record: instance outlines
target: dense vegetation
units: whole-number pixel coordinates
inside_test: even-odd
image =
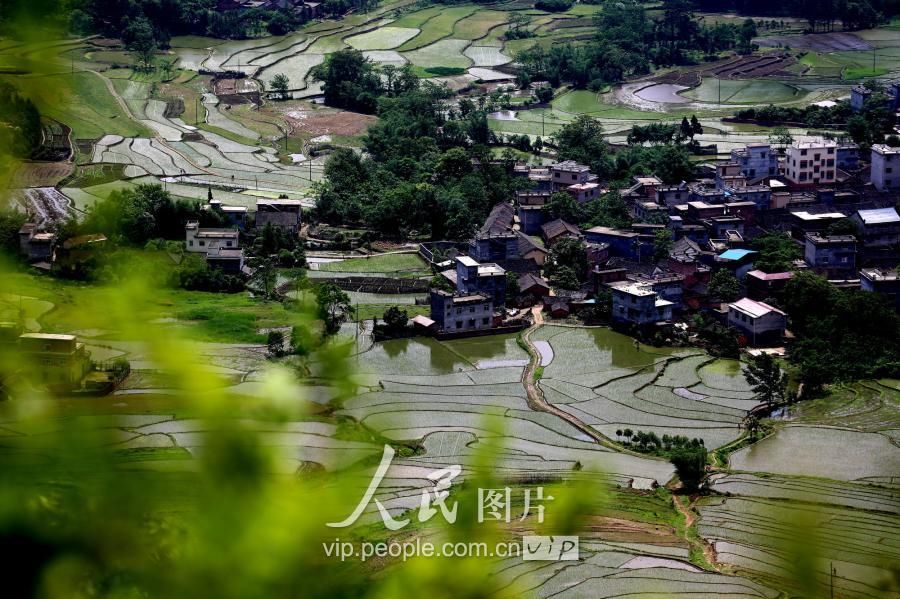
[[[517,184],[510,175],[512,160],[494,161],[486,144],[492,140],[485,111],[463,105],[460,110],[446,110],[444,104],[450,92],[428,82],[410,80],[401,91],[377,98],[378,122],[371,127],[363,141],[367,155],[363,157],[350,149],[338,149],[325,163],[325,180],[318,188],[317,217],[332,224],[365,224],[383,234],[396,237],[425,236],[435,239],[464,239],[469,237],[495,203],[508,200]],[[355,54],[340,52],[335,55]]]
[[[570,43],[556,44],[547,49],[537,45],[523,51],[516,58],[522,67],[519,77],[519,84],[545,79],[555,86],[568,82],[579,88],[600,89],[606,85],[621,81],[627,76],[648,73],[653,65],[660,67],[687,64],[724,50],[734,49],[747,54],[752,50],[751,40],[756,34],[756,24],[750,19],[739,25],[719,23],[707,26],[693,16],[691,3],[684,0],[670,0],[664,4],[663,13],[659,18],[651,18],[641,3],[630,0],[624,2],[606,3],[603,10],[594,17],[596,32],[594,39],[586,43]]]
[[[408,64],[400,68],[393,65],[379,66],[364,57],[362,51],[349,49],[331,54],[324,62],[311,71],[312,79],[323,82],[323,92],[325,101],[328,105],[371,114],[378,110],[378,99],[383,96],[392,97],[415,90],[418,86],[418,78],[412,73],[412,67]]]
[[[41,118],[35,105],[30,99],[23,97],[9,84],[0,81],[0,145],[13,156],[19,158],[27,158],[37,150],[42,141]]]
[[[229,10],[217,10],[218,0],[133,0],[126,2],[115,0],[74,0],[70,14],[72,30],[77,33],[98,33],[112,37],[130,38],[136,32],[149,27],[157,44],[165,44],[172,35],[208,35],[220,38],[245,38],[265,34],[282,35],[302,25],[306,21],[304,16],[289,9],[272,10],[260,8]],[[377,0],[325,0],[322,7],[326,15],[337,16],[351,9],[368,9],[377,5]]]
[[[825,383],[868,378],[897,377],[900,373],[900,317],[880,294],[838,289],[823,278],[808,272],[798,272],[787,285],[782,300],[782,306],[791,316],[791,328],[798,336],[790,345],[791,361],[797,365],[801,379],[811,390]]]
[[[844,29],[861,29],[874,26],[886,16],[897,14],[900,9],[900,3],[895,0],[785,0],[778,2],[767,0],[696,0],[697,7],[702,10],[721,11],[735,9],[741,14],[760,16],[798,17],[807,20],[812,31],[834,30],[837,21],[841,21]]]

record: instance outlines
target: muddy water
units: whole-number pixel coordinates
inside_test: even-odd
[[[636,96],[644,100],[655,102],[668,103],[687,103],[691,101],[677,93],[687,89],[689,87],[673,84],[657,84],[642,89],[635,93]]]

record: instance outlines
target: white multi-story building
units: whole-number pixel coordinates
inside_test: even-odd
[[[836,181],[836,157],[837,143],[830,140],[798,142],[786,149],[785,176],[792,182],[799,185],[810,184],[830,184]]]
[[[900,148],[896,148],[881,144],[874,144],[871,150],[871,183],[880,191],[885,191],[900,186]]]

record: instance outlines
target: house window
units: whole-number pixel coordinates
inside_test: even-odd
[[[469,309],[470,314],[475,312],[475,308],[476,307],[472,306]]]
[[[486,317],[482,319],[482,324],[486,325],[489,324],[489,318]]]
[[[802,157],[803,156],[806,156],[808,151],[806,149],[802,149],[800,153]]]
[[[192,246],[193,248],[194,242],[193,240],[189,240],[188,244],[191,248]]]
[[[205,246],[205,242],[204,240],[200,240],[199,243],[200,247]]]
[[[456,328],[459,329],[463,328],[463,323],[461,320],[457,320],[456,323]]]
[[[889,173],[888,174],[892,173],[892,167],[886,167],[885,169],[885,173]]]

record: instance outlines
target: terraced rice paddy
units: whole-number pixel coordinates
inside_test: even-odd
[[[838,505],[822,504],[823,496],[816,494],[811,499],[817,503],[786,502],[753,496],[704,499],[701,504],[700,534],[713,543],[719,561],[735,566],[742,573],[750,573],[777,588],[798,588],[789,581],[796,580],[797,563],[811,566],[816,576],[801,590],[810,595],[826,596],[833,582],[835,596],[855,598],[874,598],[883,596],[891,575],[890,570],[900,558],[900,518],[895,508],[888,513],[864,511]],[[830,568],[834,568],[834,577],[830,577]]]
[[[402,45],[420,33],[419,29],[386,26],[379,28],[369,32],[346,38],[347,44],[356,49],[361,50],[377,50],[392,49]]]
[[[748,410],[757,404],[752,391],[747,387],[739,368],[731,376],[706,375],[711,381],[705,382],[703,372],[710,358],[704,354],[656,353],[635,347],[630,339],[602,330],[571,331],[549,326],[541,329],[535,338],[546,340],[553,349],[554,360],[544,370],[541,385],[548,400],[610,438],[615,440],[617,430],[628,428],[641,431],[701,438],[710,450],[725,444],[741,435],[739,425]],[[578,359],[586,352],[599,353],[598,360]]]
[[[877,433],[865,433],[842,429],[807,426],[790,426],[780,430],[774,435],[732,455],[730,464],[733,469],[758,472],[826,477],[841,480],[880,480],[900,474],[900,448],[893,445],[888,437]]]
[[[721,103],[732,104],[759,104],[778,103],[795,100],[802,95],[801,91],[794,87],[777,81],[763,80],[726,80],[704,79],[700,86],[682,92],[681,95],[694,100],[709,103],[718,103],[721,97]]]

